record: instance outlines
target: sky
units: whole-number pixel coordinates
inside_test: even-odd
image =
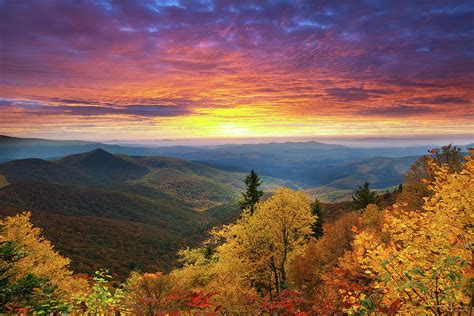
[[[30,1],[0,0],[0,134],[57,139],[152,141],[215,139],[226,142],[241,139],[294,139],[362,137],[471,137],[474,130],[474,1],[315,1],[216,1],[210,0],[124,1],[54,1],[46,0]]]

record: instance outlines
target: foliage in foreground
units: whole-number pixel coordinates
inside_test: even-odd
[[[29,213],[6,218],[1,223],[0,248],[0,283],[2,294],[7,299],[0,308],[5,312],[33,311],[39,314],[52,312],[101,313],[131,313],[141,315],[171,314],[180,312],[279,313],[289,315],[340,313],[356,314],[375,313],[389,314],[410,313],[443,315],[459,311],[472,313],[473,270],[472,266],[474,211],[474,160],[469,156],[463,165],[455,168],[438,162],[435,158],[425,157],[423,170],[429,175],[420,182],[426,192],[422,205],[403,201],[382,210],[372,203],[360,210],[345,214],[335,222],[323,224],[324,234],[314,238],[314,227],[318,219],[311,207],[311,202],[305,194],[287,189],[278,189],[270,199],[256,204],[253,213],[245,211],[235,223],[214,230],[211,238],[201,248],[181,250],[182,267],[169,274],[133,272],[124,284],[112,286],[107,271],[98,271],[92,279],[75,275],[67,268],[69,261],[55,252],[52,246],[29,221]]]

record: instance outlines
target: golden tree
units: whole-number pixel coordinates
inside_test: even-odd
[[[304,246],[311,238],[311,225],[317,220],[311,213],[310,199],[306,194],[288,189],[279,188],[275,191],[273,196],[265,201],[257,204],[252,215],[246,210],[237,222],[215,230],[212,234],[213,238],[207,242],[214,245],[215,250],[211,256],[206,255],[205,248],[182,250],[181,254],[184,267],[172,272],[176,287],[185,289],[200,288],[204,290],[219,293],[215,300],[228,312],[249,313],[258,312],[261,297],[268,294],[271,299],[276,298],[287,285],[287,275],[290,264],[296,254],[301,253]]]
[[[228,265],[230,269],[238,273],[243,283],[262,292],[267,291],[271,296],[280,293],[287,285],[287,270],[290,262],[296,253],[301,252],[303,247],[311,233],[311,226],[317,219],[312,215],[309,197],[303,193],[287,189],[281,188],[276,190],[273,196],[265,202],[257,204],[254,214],[244,213],[241,219],[236,224],[230,225],[214,234],[224,240],[223,244],[217,248],[217,254],[220,263]]]
[[[383,299],[379,302],[376,297],[368,295],[361,306],[384,311],[389,305],[401,312],[433,313],[439,315],[467,308],[470,303],[472,292],[472,256],[474,236],[474,159],[469,157],[459,172],[451,173],[448,165],[439,166],[433,161],[427,161],[433,173],[433,179],[429,186],[432,194],[426,198],[422,210],[407,210],[402,206],[394,205],[392,209],[386,212],[384,232],[390,236],[390,242],[384,242],[379,235],[366,230],[358,234],[354,242],[354,256],[363,272],[369,275],[377,275],[377,280],[372,284],[372,288],[382,288]]]
[[[10,272],[14,279],[20,279],[28,274],[32,274],[39,277],[46,277],[49,282],[56,287],[55,293],[69,299],[87,289],[86,281],[74,278],[73,273],[68,267],[70,260],[60,255],[53,247],[50,242],[43,237],[39,228],[33,227],[30,221],[31,214],[28,211],[11,217],[7,217],[0,222],[1,231],[0,234],[0,242],[13,242],[18,246],[18,250],[23,254],[13,265]]]

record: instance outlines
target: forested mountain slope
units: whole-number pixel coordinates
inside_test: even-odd
[[[78,272],[90,272],[100,266],[109,267],[124,277],[133,266],[150,270],[156,269],[167,270],[174,265],[176,252],[185,245],[193,245],[203,238],[210,227],[234,218],[238,212],[238,207],[230,202],[234,201],[243,187],[244,174],[223,171],[205,165],[176,158],[115,155],[100,148],[89,152],[72,155],[53,161],[32,158],[10,161],[0,165],[0,214],[5,215],[27,210],[33,212],[33,222],[44,229],[46,236],[54,241],[61,253],[72,258],[73,266]],[[265,178],[266,188],[270,189],[277,186],[292,184],[275,179]],[[212,212],[206,210],[212,207]]]

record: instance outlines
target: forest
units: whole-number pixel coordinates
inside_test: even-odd
[[[60,254],[53,245],[31,221],[31,213],[27,211],[3,217],[0,223],[0,309],[2,313],[21,315],[66,314],[113,315],[246,314],[259,315],[385,314],[426,314],[435,315],[458,314],[473,315],[474,270],[474,149],[463,155],[456,146],[444,146],[417,160],[406,173],[404,183],[394,190],[381,195],[370,189],[367,181],[352,195],[351,208],[337,215],[331,214],[331,206],[310,198],[305,192],[281,187],[269,193],[261,190],[262,179],[253,171],[245,179],[245,190],[240,200],[241,214],[235,221],[214,227],[209,231],[208,238],[196,247],[185,247],[178,251],[178,265],[169,272],[135,270],[123,281],[112,277],[113,273],[103,266],[93,274],[77,273],[70,268],[71,260]]]

